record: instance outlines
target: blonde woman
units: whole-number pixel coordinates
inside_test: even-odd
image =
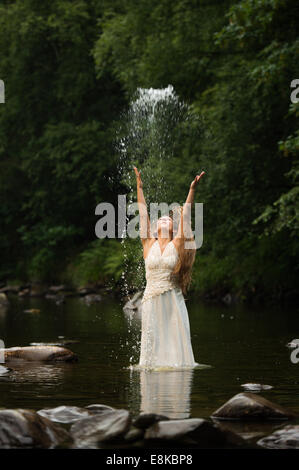
[[[141,346],[139,366],[147,368],[186,368],[194,367],[199,364],[195,362],[191,343],[189,319],[184,297],[191,282],[191,273],[196,253],[195,243],[190,225],[191,215],[191,207],[194,201],[195,189],[204,172],[196,176],[192,183],[185,203],[180,212],[179,217],[173,218],[173,212],[168,216],[163,216],[158,219],[155,232],[152,236],[149,217],[143,191],[143,187],[140,172],[134,167],[137,185],[137,194],[140,222],[140,235],[142,243],[146,274],[146,286],[142,300],[142,321]],[[175,220],[179,223],[177,229],[174,224]],[[190,249],[190,240],[194,240]]]

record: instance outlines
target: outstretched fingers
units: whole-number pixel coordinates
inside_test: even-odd
[[[199,181],[201,177],[205,174],[205,171],[202,171],[199,176],[198,174],[196,177],[197,183]]]

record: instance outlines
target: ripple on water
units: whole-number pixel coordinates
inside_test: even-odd
[[[206,364],[201,364],[197,363],[193,366],[158,366],[154,367],[146,366],[142,366],[138,364],[135,364],[125,367],[125,369],[147,371],[145,370],[154,371],[178,371],[183,370],[204,369],[208,369],[213,367],[213,366]]]

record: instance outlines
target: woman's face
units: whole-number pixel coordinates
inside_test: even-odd
[[[157,222],[157,230],[158,234],[161,233],[162,238],[167,238],[172,236],[173,230],[173,221],[171,217],[167,216],[162,216],[164,217],[160,217]]]

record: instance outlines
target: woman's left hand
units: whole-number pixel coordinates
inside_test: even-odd
[[[205,173],[206,172],[202,171],[199,176],[198,174],[192,182],[190,186],[190,189],[195,189],[200,179]]]

